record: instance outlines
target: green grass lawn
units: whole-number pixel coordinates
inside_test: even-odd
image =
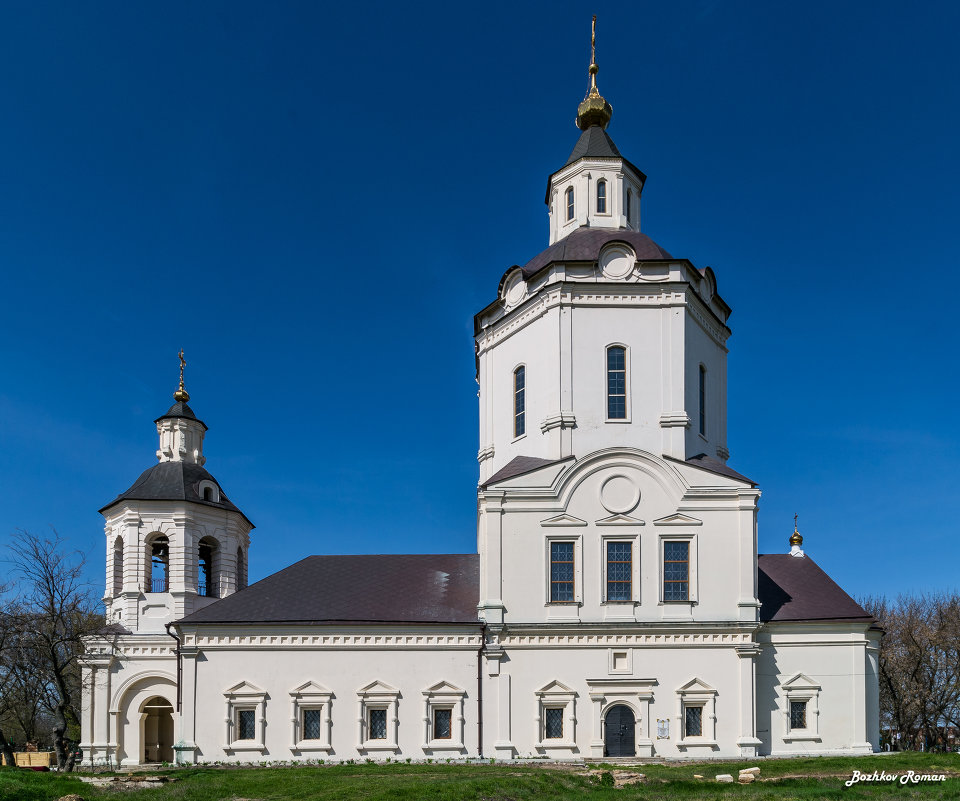
[[[960,755],[911,754],[854,758],[818,758],[735,762],[647,765],[632,769],[622,765],[554,766],[543,764],[520,765],[370,764],[266,768],[185,768],[168,772],[176,781],[158,787],[132,791],[100,789],[81,782],[78,777],[0,768],[0,801],[53,801],[72,792],[86,799],[125,799],[132,801],[261,801],[359,799],[399,801],[416,798],[431,801],[572,801],[580,799],[793,799],[960,799]],[[858,784],[848,788],[843,785],[854,769],[864,772],[883,771],[890,773],[945,773],[952,776],[945,783],[899,784]],[[645,783],[616,789],[596,775],[587,774],[592,767],[604,770],[635,770],[649,777]],[[712,778],[719,773],[737,774],[740,767],[760,766],[764,780],[747,786],[716,784]],[[693,779],[698,772],[705,780]]]

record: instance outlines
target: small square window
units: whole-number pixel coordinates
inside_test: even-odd
[[[374,740],[387,738],[387,709],[371,709],[369,712],[369,739]]]
[[[237,740],[254,740],[256,735],[255,718],[255,710],[251,709],[242,709],[237,711]]]
[[[564,708],[547,708],[545,711],[545,739],[561,739],[563,736],[563,718]]]
[[[320,709],[303,709],[303,732],[302,739],[307,740],[316,740],[321,739],[322,713]]]
[[[703,708],[700,706],[686,706],[684,710],[684,737],[697,737],[702,736],[702,716]]]
[[[452,709],[434,709],[434,724],[433,735],[434,739],[452,739]]]
[[[790,726],[791,730],[796,729],[806,729],[807,725],[806,720],[806,713],[807,701],[791,701],[790,706]]]

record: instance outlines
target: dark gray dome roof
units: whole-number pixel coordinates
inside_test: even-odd
[[[552,245],[535,257],[522,267],[523,277],[527,279],[551,263],[560,262],[596,262],[603,247],[612,242],[622,242],[632,247],[639,261],[670,259],[674,258],[645,234],[628,229],[604,229],[582,226]]]
[[[186,402],[178,401],[170,407],[166,413],[157,418],[154,422],[159,422],[159,420],[171,418],[184,418],[196,420],[207,430],[207,426],[196,416],[192,409],[188,406]]]
[[[124,500],[143,500],[186,501],[240,513],[249,522],[245,515],[229,500],[216,480],[208,471],[198,464],[179,461],[177,462],[161,462],[143,472],[130,488],[99,510],[101,513]],[[219,502],[205,500],[200,496],[199,487],[202,480],[212,481],[219,489]]]

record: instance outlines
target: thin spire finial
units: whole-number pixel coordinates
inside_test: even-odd
[[[596,62],[595,48],[596,40],[596,22],[597,18],[594,14],[592,18],[591,41],[591,62],[589,67],[590,81],[590,94],[598,94],[596,82],[596,76],[598,72],[598,66]]]
[[[585,98],[578,108],[577,125],[582,131],[595,124],[605,129],[612,114],[612,107],[598,92],[596,77],[599,69],[596,59],[596,15],[593,15],[591,30],[591,61],[589,67],[589,88]]]
[[[179,386],[178,390],[174,394],[174,399],[179,402],[188,402],[190,397],[185,389],[184,384],[184,370],[186,363],[182,347],[179,352],[180,369]]]

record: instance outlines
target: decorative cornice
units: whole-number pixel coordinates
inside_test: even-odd
[[[689,416],[684,410],[677,411],[665,412],[659,417],[659,424],[661,428],[669,428],[676,427],[689,428],[691,423]]]
[[[674,647],[678,646],[691,647],[711,647],[752,646],[752,635],[748,632],[701,633],[683,634],[662,634],[658,633],[642,634],[548,634],[526,635],[508,633],[500,639],[501,646],[507,649],[586,647]]]
[[[477,455],[477,459],[479,463],[481,463],[488,459],[493,458],[495,451],[494,445],[491,444],[479,450]]]
[[[546,417],[540,424],[540,430],[544,433],[556,428],[564,429],[576,427],[576,417],[571,411],[562,411],[557,414]]]
[[[226,635],[184,634],[184,644],[206,649],[263,649],[267,650],[288,649],[314,650],[377,649],[409,650],[434,649],[478,649],[484,644],[480,634],[371,634],[244,635]]]

